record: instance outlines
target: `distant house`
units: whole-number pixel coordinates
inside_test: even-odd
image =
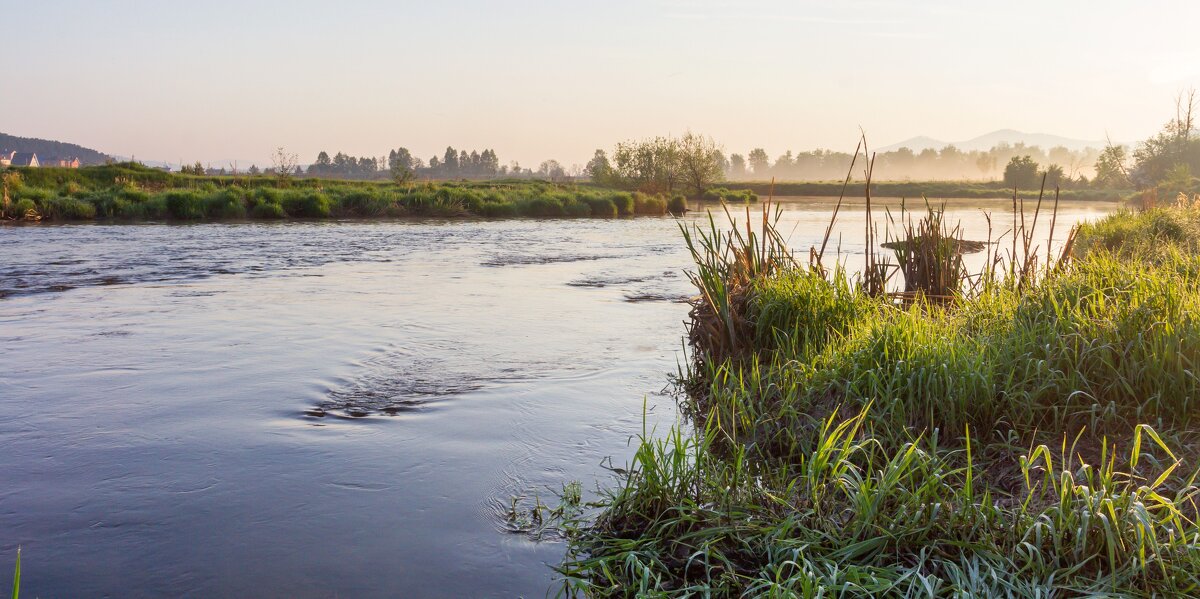
[[[4,151],[0,151],[0,166],[11,166],[13,158],[16,152],[14,151],[2,150]]]
[[[29,167],[36,168],[40,166],[36,153],[28,152],[14,152],[12,155],[10,165],[16,167]]]
[[[80,168],[81,162],[79,158],[71,158],[65,159],[56,158],[48,160],[40,161],[40,167],[50,167],[71,168],[75,169]]]

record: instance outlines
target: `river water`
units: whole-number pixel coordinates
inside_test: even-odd
[[[667,382],[681,360],[689,259],[675,218],[610,220],[497,220],[0,226],[0,588],[8,588],[16,548],[22,547],[22,597],[286,596],[291,597],[541,597],[556,592],[553,565],[561,559],[563,544],[507,531],[506,515],[513,497],[552,499],[565,482],[580,481],[588,492],[609,480],[603,460],[623,465],[633,453],[628,441],[645,427],[666,429],[676,418]],[[785,201],[781,229],[803,255],[821,239],[833,205],[829,200]],[[963,222],[969,238],[987,239],[983,210],[992,212],[996,236],[1013,218],[1005,201],[954,201],[947,219]],[[862,254],[863,211],[854,205],[844,208],[832,239],[853,267]],[[1073,223],[1109,213],[1112,203],[1063,203],[1056,218],[1059,240]],[[705,214],[693,211],[682,222],[698,224]]]

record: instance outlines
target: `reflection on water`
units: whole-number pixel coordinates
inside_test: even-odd
[[[0,563],[10,562],[18,544],[24,551],[23,591],[30,596],[543,596],[563,546],[499,532],[510,496],[536,494],[547,498],[566,481],[582,480],[586,491],[607,478],[601,460],[627,461],[629,438],[647,424],[664,428],[673,421],[673,405],[662,389],[680,357],[688,258],[674,218],[631,219],[0,227],[0,462]],[[787,204],[782,228],[799,250],[820,242],[833,203],[823,200]],[[833,239],[851,267],[861,252],[862,211],[847,207]],[[986,226],[980,207],[1005,209],[1005,201],[958,204],[948,212],[975,236]],[[1072,223],[1113,209],[1109,204],[1063,204],[1057,217],[1061,236]]]

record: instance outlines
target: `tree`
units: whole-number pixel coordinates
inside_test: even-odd
[[[1047,189],[1052,189],[1058,187],[1065,182],[1064,171],[1062,166],[1055,164],[1051,164],[1044,170],[1039,173],[1040,177],[1044,177],[1045,184]]]
[[[746,176],[746,162],[744,157],[739,154],[730,154],[730,161],[729,176],[732,178],[740,178]]]
[[[724,179],[724,157],[720,148],[712,138],[688,132],[678,142],[677,158],[679,162],[678,169],[685,187],[698,198],[714,183]]]
[[[1096,173],[1094,181],[1097,186],[1113,188],[1129,188],[1130,182],[1126,147],[1110,144],[1102,151],[1095,164]]]
[[[298,168],[298,157],[296,154],[287,152],[283,146],[279,146],[272,158],[274,172],[280,180],[287,180]]]
[[[458,175],[460,168],[458,151],[451,147],[447,147],[442,160],[442,164],[441,168],[445,177],[450,178]]]
[[[592,158],[587,164],[584,169],[586,175],[596,182],[606,182],[611,176],[612,172],[612,168],[606,153],[603,149],[596,149]]]
[[[415,161],[408,149],[402,147],[389,152],[388,161],[388,168],[392,180],[398,184],[403,184],[408,182],[415,178]]]
[[[679,162],[679,142],[671,138],[659,137],[651,139],[618,143],[613,152],[612,165],[613,183],[618,186],[653,193],[670,193],[680,181]]]
[[[542,162],[538,169],[537,174],[552,181],[559,181],[565,177],[565,170],[558,161],[552,159]]]
[[[1003,179],[1005,186],[1015,189],[1031,189],[1037,184],[1036,181],[1038,177],[1038,165],[1029,155],[1023,156],[1014,156],[1006,166]]]
[[[749,153],[748,160],[750,169],[755,176],[764,176],[767,172],[770,165],[770,161],[766,152],[761,148],[756,148]]]
[[[985,178],[995,170],[997,163],[997,159],[993,154],[987,153],[979,156],[976,160],[976,165],[977,167]]]
[[[1158,134],[1140,144],[1134,152],[1134,167],[1131,174],[1132,182],[1142,187],[1152,187],[1179,172],[1176,167],[1185,166],[1192,172],[1200,171],[1200,140],[1194,136],[1194,114],[1196,109],[1195,90],[1185,95],[1181,94],[1177,102],[1177,113],[1175,118],[1168,122]]]
[[[248,169],[247,173],[252,176],[256,176],[261,173],[260,169],[256,165],[252,164]]]

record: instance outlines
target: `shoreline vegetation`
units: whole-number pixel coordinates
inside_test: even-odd
[[[131,162],[75,169],[57,168],[11,168],[0,172],[0,221],[195,221],[431,217],[613,217],[686,213],[689,202],[738,204],[757,202],[761,194],[840,198],[844,182],[726,182],[690,196],[612,189],[593,183],[564,183],[527,179],[468,181],[392,182],[267,176],[213,176],[170,173]],[[998,183],[942,182],[872,182],[870,191],[876,197],[1013,199],[1014,192]],[[1132,197],[1128,190],[1062,190],[1062,200],[1114,201]],[[865,193],[865,184],[850,182],[845,191]],[[1018,198],[1036,197],[1036,192],[1019,191]]]
[[[335,180],[265,176],[200,176],[175,174],[130,163],[80,168],[16,168],[1,172],[0,221],[147,221],[199,221],[355,218],[450,217],[618,217],[683,213],[688,207],[682,195],[651,194],[541,181],[516,180],[410,183]],[[748,199],[752,194],[729,194]]]
[[[682,229],[696,265],[690,276],[698,291],[686,326],[693,359],[680,374],[682,421],[665,434],[643,430],[631,462],[594,504],[567,495],[554,515],[569,546],[560,570],[566,595],[682,597],[906,597],[1195,596],[1200,593],[1200,469],[1200,377],[1200,197],[1181,194],[1173,204],[1120,212],[1053,239],[1059,196],[1015,203],[1023,219],[984,244],[972,244],[931,205],[924,215],[903,215],[886,230],[865,229],[868,248],[886,245],[895,252],[869,249],[863,274],[851,276],[816,247],[802,264],[773,225],[780,214],[764,201],[761,228],[727,211],[730,223]],[[988,251],[984,270],[970,274],[962,264],[963,247]]]

